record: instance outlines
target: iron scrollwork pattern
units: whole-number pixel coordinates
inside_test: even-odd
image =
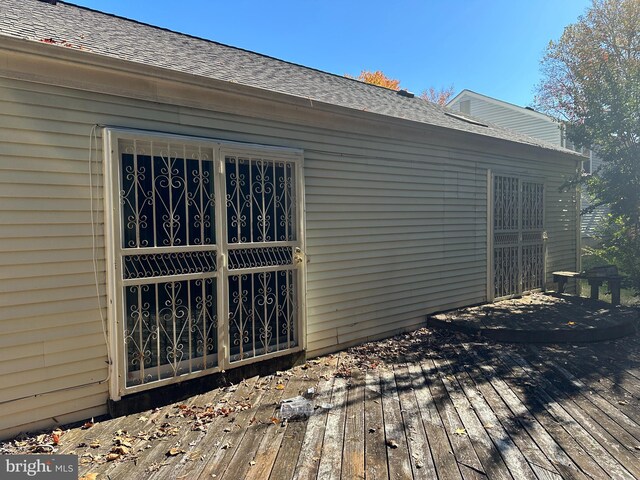
[[[130,387],[215,367],[217,363],[217,300],[216,259],[215,204],[213,150],[181,143],[129,141],[121,145],[120,168],[120,202],[122,242],[122,280],[127,282],[123,287],[123,307],[125,312],[124,335],[126,350],[126,386]],[[153,247],[163,248],[159,254],[139,250]],[[182,275],[180,279],[170,278]]]
[[[216,255],[215,251],[180,251],[178,252],[151,254],[128,255],[123,257],[123,279],[137,279],[164,276],[206,272],[216,272]]]
[[[261,267],[284,266],[293,265],[293,249],[290,247],[258,247],[254,248],[230,249],[228,253],[228,268],[232,270]]]
[[[226,188],[227,241],[231,245],[228,253],[230,274],[228,284],[230,362],[238,361],[292,348],[297,346],[297,271],[293,265],[293,246],[250,246],[254,243],[293,242],[297,240],[296,225],[295,165],[290,162],[235,156],[225,156]],[[251,269],[259,269],[268,271],[255,272]],[[239,249],[238,244],[248,244]]]
[[[493,257],[494,297],[499,298],[518,294],[540,288],[544,281],[544,255],[543,240],[544,218],[544,184],[524,181],[516,177],[502,176],[494,176],[494,184],[493,212],[494,242]]]
[[[216,280],[211,278],[130,286],[125,287],[126,322],[124,336],[127,347],[127,387],[215,367],[217,362]]]
[[[230,357],[231,361],[237,361],[287,349],[297,346],[296,317],[296,276],[294,270],[279,270],[277,271],[231,275],[228,280],[229,292],[229,325]]]
[[[521,197],[522,225],[522,288],[523,292],[537,289],[543,286],[544,280],[544,254],[543,241],[544,219],[544,185],[540,183],[529,182],[523,181]]]
[[[166,144],[157,146],[152,144],[140,146],[135,144],[131,147],[127,147],[121,157],[121,183],[120,198],[122,217],[122,248],[167,247],[191,245],[209,245],[215,243],[215,223],[214,219],[215,199],[214,193],[212,152],[208,149],[188,149],[184,146]]]
[[[229,244],[259,242],[296,241],[295,182],[293,165],[289,162],[228,156],[225,158],[226,184],[227,240]]]

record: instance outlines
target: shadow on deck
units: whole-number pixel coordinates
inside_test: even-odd
[[[638,335],[599,343],[543,345],[503,344],[444,330],[425,328],[392,338],[357,346],[339,354],[321,357],[275,374],[255,376],[181,401],[135,414],[62,430],[57,445],[53,445],[51,431],[0,444],[0,453],[35,453],[45,443],[58,453],[73,453],[79,456],[80,473],[88,479],[198,479],[389,479],[559,479],[640,478],[640,344]],[[299,421],[282,422],[279,418],[279,402],[314,388],[313,414]],[[551,302],[547,315],[569,322],[579,317],[564,318]],[[544,308],[522,306],[523,313]]]
[[[600,301],[570,295],[545,293],[531,295],[427,316],[427,326],[432,328],[460,332],[500,342],[515,343],[572,343],[595,342],[617,339],[634,334],[638,327],[639,314],[637,309],[623,306],[616,306]]]

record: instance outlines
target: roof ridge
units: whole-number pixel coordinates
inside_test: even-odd
[[[321,69],[290,61],[244,48],[231,45],[214,40],[199,36],[174,30],[169,28],[151,24],[146,22],[103,11],[66,1],[62,0],[58,0],[57,3],[73,7],[133,23],[154,29],[209,43],[233,50],[256,55],[267,59],[302,68],[319,73],[354,82],[361,85],[365,85],[368,88],[372,87],[395,93],[397,91],[383,86],[367,83],[352,77],[322,70]]]

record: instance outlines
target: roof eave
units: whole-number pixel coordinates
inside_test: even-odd
[[[435,135],[472,138],[483,144],[494,143],[518,146],[534,151],[548,151],[573,161],[583,161],[583,158],[576,160],[577,154],[569,150],[565,151],[481,134],[372,112],[365,109],[360,110],[275,91],[217,79],[180,72],[173,70],[115,58],[86,51],[2,35],[3,41],[0,49],[20,55],[27,54],[35,55],[47,60],[104,69],[114,72],[142,76],[147,79],[157,79],[202,87],[245,97],[272,101],[298,108],[310,109],[368,121],[382,122],[394,126],[420,130],[422,134],[432,131]],[[5,61],[0,66],[0,73],[4,71],[13,73],[13,77],[43,83],[51,83],[63,86],[89,89],[98,92],[104,92],[106,85],[79,83],[75,85],[71,81],[52,82],[51,73],[32,73],[24,75],[19,71],[12,71],[10,59],[5,55]],[[118,92],[110,91],[105,93],[118,94],[127,96],[127,86],[119,85]],[[145,99],[153,101],[167,101],[158,98],[151,92],[147,92]],[[131,92],[131,96],[138,98],[142,97]],[[47,72],[47,68],[40,71]]]

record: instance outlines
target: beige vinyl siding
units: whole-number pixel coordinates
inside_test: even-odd
[[[459,102],[466,100],[470,101],[470,110],[469,114],[474,117],[485,120],[492,123],[539,139],[555,145],[562,145],[560,124],[550,119],[539,116],[534,113],[529,114],[526,110],[499,104],[481,99],[474,96],[461,95],[460,98],[449,106],[455,110],[459,110]]]
[[[0,436],[63,421],[77,420],[106,411],[107,383],[96,383],[107,378],[106,349],[100,321],[106,304],[103,211],[96,214],[98,296],[94,282],[88,165],[90,132],[94,123],[304,149],[307,254],[309,258],[307,281],[307,345],[310,356],[422,325],[426,314],[486,300],[487,262],[487,175],[490,170],[539,177],[547,174],[548,271],[575,268],[575,205],[570,194],[557,192],[563,175],[570,175],[575,166],[543,150],[536,162],[513,155],[488,153],[458,144],[455,149],[431,146],[428,135],[413,142],[382,138],[377,130],[365,135],[274,120],[248,117],[0,78],[0,352]],[[94,170],[94,182],[102,185],[101,154]],[[101,210],[103,193],[99,190],[97,204]]]
[[[71,130],[62,110],[38,105],[38,95],[22,89],[13,89],[18,84],[2,80],[0,84],[0,301],[0,434],[5,437],[27,429],[43,427],[105,413],[108,385],[99,382],[107,377],[106,350],[94,278],[88,178],[88,141],[78,135],[68,136]],[[105,306],[103,240],[100,234],[96,239],[100,300]]]

